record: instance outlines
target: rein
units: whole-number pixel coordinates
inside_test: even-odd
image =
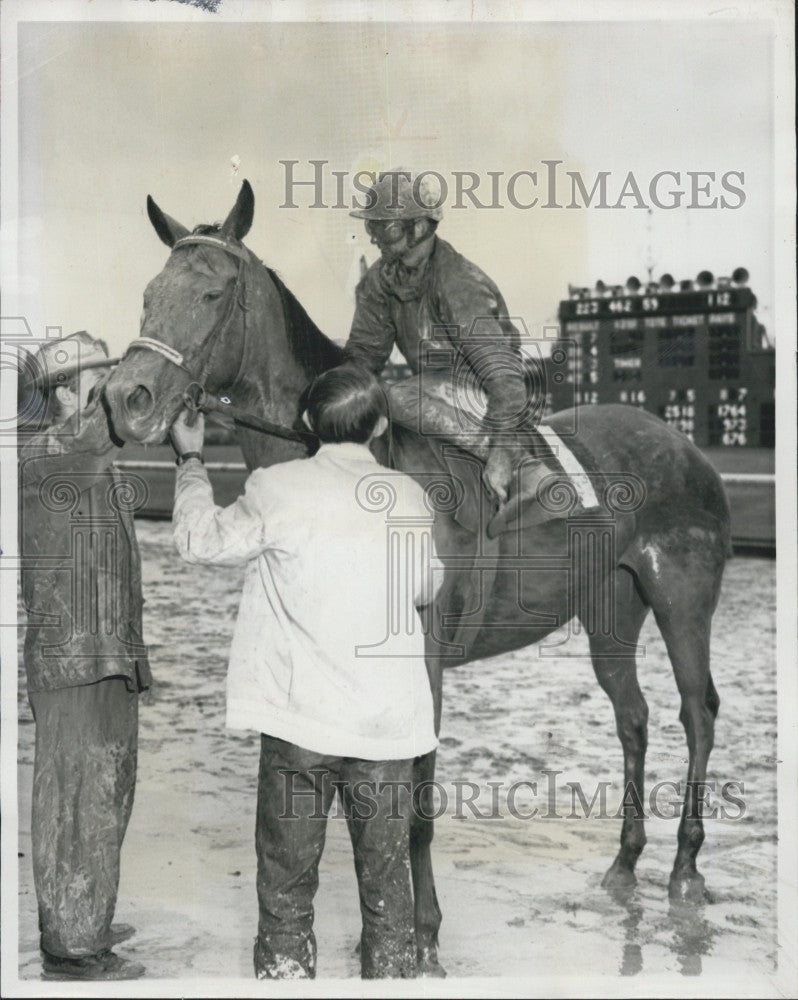
[[[218,398],[209,394],[198,382],[192,382],[186,389],[183,395],[183,402],[190,413],[214,411],[227,414],[237,423],[283,439],[297,441],[315,449],[319,442],[317,435],[310,431],[299,431],[266,420],[241,409],[230,403],[227,397]]]
[[[277,437],[302,443],[311,449],[319,444],[317,435],[309,431],[299,431],[266,420],[232,405],[226,397],[217,398],[208,392],[205,387],[217,346],[223,338],[233,318],[237,305],[246,313],[246,305],[239,301],[244,285],[244,271],[249,259],[245,250],[215,236],[207,234],[192,234],[175,241],[171,252],[188,245],[203,245],[221,249],[238,259],[238,267],[235,284],[223,317],[209,333],[197,351],[197,357],[206,356],[199,373],[192,371],[183,354],[171,346],[155,338],[139,337],[131,343],[125,355],[134,350],[147,350],[159,354],[166,360],[186,373],[192,380],[183,395],[183,401],[189,412],[186,423],[193,427],[198,412],[214,411],[228,414],[237,423]],[[233,384],[240,375],[240,367]]]

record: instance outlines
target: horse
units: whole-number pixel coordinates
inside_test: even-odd
[[[704,840],[701,783],[705,781],[719,702],[709,667],[710,630],[730,541],[728,503],[718,474],[688,438],[652,415],[632,406],[596,405],[553,414],[544,423],[563,437],[575,426],[570,449],[596,481],[601,499],[598,517],[566,517],[517,526],[499,536],[493,558],[484,554],[484,537],[459,525],[444,504],[435,522],[435,542],[446,576],[434,606],[428,634],[427,659],[437,730],[440,726],[443,670],[534,644],[574,618],[585,629],[596,679],[611,701],[624,759],[624,795],[619,850],[602,883],[614,892],[635,885],[635,866],[646,842],[643,803],[648,709],[637,679],[636,645],[647,612],[653,611],[674,672],[689,754],[686,786],[668,895],[678,905],[700,904],[707,893],[695,859]],[[246,180],[224,224],[188,229],[168,216],[148,197],[148,215],[160,239],[172,250],[162,271],[146,286],[140,333],[104,388],[106,405],[116,433],[124,440],[148,443],[163,442],[192,384],[284,429],[279,437],[238,425],[237,438],[249,470],[305,455],[306,444],[299,433],[303,393],[312,377],[344,361],[343,350],[323,335],[279,276],[242,244],[254,216],[254,194]],[[441,922],[431,863],[434,751],[414,761],[415,808],[411,820],[410,852],[419,974],[445,975],[438,959],[438,933]],[[392,458],[397,467],[421,478],[441,470],[424,436],[395,426]]]

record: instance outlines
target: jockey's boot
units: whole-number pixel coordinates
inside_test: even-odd
[[[514,467],[510,483],[508,500],[502,504],[487,525],[486,532],[489,538],[494,538],[506,530],[521,526],[521,514],[523,510],[523,526],[527,527],[556,519],[568,518],[580,508],[579,500],[574,489],[566,477],[549,469],[541,459],[526,455]]]

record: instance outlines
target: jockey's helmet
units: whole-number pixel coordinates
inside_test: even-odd
[[[370,221],[413,220],[426,217],[438,222],[443,214],[441,206],[443,199],[438,175],[432,171],[423,171],[414,175],[408,170],[401,168],[393,168],[379,174],[374,184],[369,188],[364,197],[365,205],[350,212],[350,216]]]

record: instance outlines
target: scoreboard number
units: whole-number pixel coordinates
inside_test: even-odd
[[[696,414],[696,392],[694,388],[679,389],[669,388],[668,393],[668,402],[660,408],[659,413],[662,419],[670,426],[682,432],[692,441],[696,428],[695,420]]]
[[[744,403],[740,404],[730,403],[719,403],[717,409],[718,416],[723,418],[744,419],[746,415],[746,407]]]
[[[722,444],[725,446],[745,446],[747,443],[747,437],[745,431],[724,431],[722,438]]]
[[[719,389],[719,398],[723,403],[730,400],[736,402],[743,402],[746,398],[748,391],[747,387],[723,387]]]
[[[721,433],[720,438],[722,445],[732,447],[746,446],[748,442],[748,414],[746,400],[748,393],[748,387],[721,387],[719,391],[719,402],[714,409],[719,420]]]
[[[632,301],[629,299],[622,299],[618,298],[610,300],[607,307],[610,312],[617,313],[632,313]]]
[[[619,393],[619,402],[633,405],[644,406],[646,399],[645,390],[640,389],[640,390],[635,389],[633,390],[621,390]]]

